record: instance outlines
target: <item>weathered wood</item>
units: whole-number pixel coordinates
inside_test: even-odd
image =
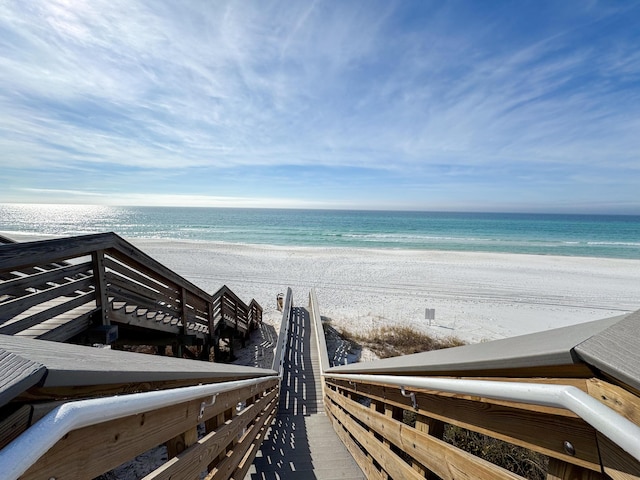
[[[603,468],[605,473],[614,480],[640,480],[640,463],[635,459],[603,435],[598,432],[598,441],[600,448]]]
[[[265,412],[251,425],[247,429],[233,449],[227,453],[224,459],[217,464],[213,471],[206,476],[206,480],[212,480],[225,479],[229,478],[239,465],[242,460],[251,446],[251,442],[258,434],[267,421],[273,418],[272,412],[277,408],[277,402],[275,399],[272,403],[271,412]]]
[[[251,443],[247,451],[236,469],[231,476],[230,479],[235,480],[244,480],[247,474],[271,425],[277,413],[277,409],[274,405],[274,408],[254,439]]]
[[[365,474],[367,479],[380,480],[387,480],[388,476],[386,472],[378,470],[373,464],[371,459],[364,453],[360,445],[358,445],[348,430],[329,412],[328,415],[338,436],[341,440],[360,468]],[[326,410],[329,410],[328,405]]]
[[[68,265],[52,270],[41,272],[25,277],[19,277],[0,283],[0,295],[24,296],[26,288],[41,284],[46,284],[47,282],[58,283],[62,280],[65,283],[69,281],[64,277],[73,277],[79,274],[88,273],[91,269],[91,262],[85,262],[77,265]]]
[[[92,264],[96,301],[96,305],[100,312],[101,321],[102,325],[110,325],[109,315],[109,305],[107,291],[106,274],[104,260],[104,250],[98,250],[92,253]]]
[[[640,425],[640,398],[620,387],[595,378],[589,381],[587,385],[589,394],[604,404],[629,420]],[[615,480],[640,480],[640,466],[638,462],[604,436],[598,432],[598,442],[604,471]]]
[[[475,401],[480,401],[491,404],[504,406],[548,414],[576,418],[580,417],[576,414],[568,410],[561,408],[543,406],[539,405],[515,402],[490,398],[480,398],[476,396],[467,395],[423,389],[412,389],[412,391],[428,394],[434,394],[444,398],[452,398],[465,399]],[[507,382],[558,385],[566,385],[573,386],[587,393],[587,383],[590,379],[582,378],[536,378],[520,377],[516,378],[504,377],[449,377],[446,376],[437,378],[449,379],[480,380]],[[333,382],[347,388],[355,388],[350,384],[355,382],[357,390],[367,393],[372,389],[378,391],[378,387],[386,388],[397,391],[398,387],[390,387],[383,382],[362,382],[356,381],[350,383],[344,380],[330,379]]]
[[[198,438],[197,427],[192,427],[191,429],[176,436],[169,440],[165,443],[167,450],[167,455],[169,459],[176,457],[185,450],[192,445],[197,442]]]
[[[475,401],[449,396],[441,396],[416,392],[418,407],[416,413],[471,430],[566,461],[597,471],[600,469],[600,465],[594,429],[580,418],[562,416],[498,405],[479,398]],[[382,401],[410,410],[412,409],[411,400],[403,396],[398,388],[358,385],[358,393]],[[562,443],[568,439],[576,448],[576,456],[570,456],[564,450]],[[341,389],[350,390],[348,383],[329,380],[330,384],[339,385]]]
[[[108,287],[109,296],[114,298],[114,300],[119,300],[126,301],[128,304],[135,305],[140,308],[145,307],[160,312],[160,311],[177,315],[179,315],[179,309],[159,301],[154,297],[146,293],[134,291],[136,287],[129,288],[124,286],[124,288],[114,284],[110,284]]]
[[[89,235],[67,238],[62,238],[32,242],[22,242],[3,246],[0,250],[0,271],[19,270],[24,267],[45,264],[62,261],[77,257],[88,255],[93,251],[108,248],[117,236],[111,232],[101,234]]]
[[[184,287],[188,290],[199,296],[207,298],[209,294],[203,290],[160,263],[155,260],[120,237],[116,236],[114,240],[115,245],[113,249],[106,252],[117,260],[121,260],[125,263],[134,267],[141,272],[153,276],[159,276],[166,285],[173,288],[175,286],[176,290],[180,287]]]
[[[276,402],[275,397],[275,392],[273,392],[254,405],[244,411],[232,421],[223,424],[214,431],[207,434],[201,439],[194,442],[192,447],[174,455],[169,455],[169,461],[145,477],[144,480],[166,480],[182,478],[196,478],[203,471],[208,470],[208,464],[225,450],[226,446],[256,419],[266,415],[273,410]]]
[[[23,405],[0,420],[0,450],[10,443],[28,428],[31,423],[32,407],[29,405]]]
[[[330,399],[355,418],[369,427],[443,479],[456,479],[462,471],[469,478],[504,479],[514,480],[522,477],[508,471],[450,445],[427,434],[419,431],[385,414],[375,412],[341,395],[335,391],[330,389],[326,392]],[[347,420],[346,414],[339,413],[335,416],[344,424]],[[352,431],[356,439],[364,445],[359,436]],[[331,406],[333,415],[337,411],[335,406]],[[377,456],[371,452],[378,462]]]
[[[34,338],[58,342],[64,342],[85,331],[91,326],[91,319],[95,311],[93,304],[85,305],[59,315],[47,321],[39,324],[46,329],[42,333],[38,333]],[[29,330],[22,333],[29,333]]]
[[[215,404],[205,409],[203,417],[199,417],[201,402],[209,402],[210,396],[196,400],[72,431],[62,439],[25,473],[22,479],[52,478],[93,478],[117,466],[141,453],[170,439],[194,427],[199,423],[212,417],[254,394],[249,386],[244,388],[219,394]]]
[[[599,379],[594,378],[587,382],[588,393],[593,397],[637,425],[640,425],[640,398],[632,393],[620,387]]]
[[[22,331],[26,330],[47,320],[62,314],[68,312],[95,300],[95,293],[91,291],[74,297],[62,297],[52,302],[53,306],[44,309],[31,315],[25,316],[16,321],[15,316],[11,323],[0,326],[0,334],[14,335]],[[92,303],[91,310],[95,309],[95,303]],[[18,318],[24,314],[19,314]],[[43,305],[45,308],[47,305]]]
[[[141,317],[133,314],[128,314],[120,309],[110,314],[112,323],[124,325],[129,325],[157,331],[172,333],[176,335],[181,333],[179,328],[171,325],[153,321],[153,319],[149,320],[146,316]],[[157,314],[157,312],[152,312],[154,318]]]
[[[351,434],[364,448],[381,466],[392,478],[413,479],[418,479],[422,477],[400,458],[375,438],[373,432],[369,432],[334,403],[329,402],[329,411]],[[332,391],[326,393],[331,396]]]
[[[67,283],[52,287],[46,290],[37,292],[5,302],[0,309],[0,323],[3,323],[21,313],[34,306],[56,298],[67,296],[77,291],[83,290],[91,286],[93,282],[92,277],[82,278],[83,279],[72,280]]]
[[[178,298],[178,290],[164,284],[160,280],[140,273],[128,265],[117,261],[109,257],[105,257],[105,266],[108,270],[108,273],[113,276],[118,276],[141,284],[155,290],[163,296],[174,301]]]
[[[601,473],[588,470],[566,462],[551,458],[549,461],[548,471],[546,479],[549,480],[601,480],[603,477]]]
[[[137,295],[139,299],[144,299],[145,301],[144,305],[177,305],[176,301],[169,298],[147,286],[132,282],[125,278],[119,277],[109,271],[106,276],[106,280],[108,285],[107,290],[109,295],[113,295],[121,291],[128,292],[132,295]],[[117,294],[116,298],[120,296]]]
[[[416,421],[415,426],[416,430],[432,436],[437,439],[442,440],[444,433],[445,422],[421,415],[416,415]],[[436,474],[427,469],[423,465],[419,465],[423,467],[423,473],[428,480],[436,480],[437,478]],[[420,471],[419,467],[417,471]]]

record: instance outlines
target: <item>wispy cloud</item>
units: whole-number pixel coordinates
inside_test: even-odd
[[[116,175],[122,178],[121,196],[137,187],[126,176],[141,174],[157,182],[154,187],[190,195],[203,176],[234,179],[261,174],[251,185],[267,198],[282,195],[286,175],[319,178],[323,186],[308,185],[308,200],[321,203],[322,187],[334,188],[334,195],[353,202],[372,197],[380,185],[399,195],[410,185],[448,185],[457,190],[473,183],[477,197],[491,197],[496,185],[536,177],[538,187],[549,176],[549,185],[562,179],[566,187],[609,171],[608,180],[627,199],[630,184],[640,176],[640,98],[639,7],[622,5],[543,2],[517,5],[439,4],[428,2],[201,2],[44,0],[31,2],[4,2],[0,8],[0,166],[6,172],[0,186],[41,189],[54,179],[62,190],[74,190],[81,181],[70,172],[84,171],[88,192],[117,191]],[[246,196],[239,181],[234,194],[231,187],[201,187],[197,193]],[[351,188],[332,185],[334,176],[347,173]],[[429,205],[429,193],[409,200]],[[153,185],[138,186],[141,194],[153,194]]]

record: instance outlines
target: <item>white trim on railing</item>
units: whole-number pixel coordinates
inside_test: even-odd
[[[459,379],[444,379],[429,377],[423,377],[353,374],[324,374],[328,377],[342,380],[391,385],[407,390],[412,388],[475,396],[536,405],[562,408],[572,411],[640,462],[640,427],[625,418],[575,386]]]
[[[83,400],[66,403],[56,408],[27,430],[10,444],[0,451],[0,465],[2,465],[2,478],[8,480],[16,480],[30,468],[43,455],[65,435],[73,430],[169,406],[210,396],[214,397],[221,393],[258,384],[275,379],[279,380],[278,376],[270,376],[244,380],[179,388],[103,398]],[[203,402],[201,409],[214,404],[214,398],[207,402]]]

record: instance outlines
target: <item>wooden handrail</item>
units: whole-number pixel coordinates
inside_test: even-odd
[[[0,451],[0,462],[3,466],[3,477],[11,480],[45,478],[94,478],[132,459],[137,455],[157,446],[166,445],[169,460],[144,478],[155,479],[188,479],[198,477],[202,471],[211,472],[210,479],[243,478],[256,452],[251,450],[256,441],[260,442],[271,423],[277,410],[279,380],[275,377],[256,377],[251,379],[102,398],[87,399],[58,406],[16,440]],[[198,426],[204,422],[206,435],[198,440]],[[105,445],[109,445],[109,454],[105,456]]]

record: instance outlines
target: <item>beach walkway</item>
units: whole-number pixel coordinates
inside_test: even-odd
[[[309,314],[306,308],[293,307],[291,321],[278,413],[245,480],[269,479],[365,479],[364,475],[337,435],[324,411],[322,397],[317,346],[314,329],[311,327]]]

